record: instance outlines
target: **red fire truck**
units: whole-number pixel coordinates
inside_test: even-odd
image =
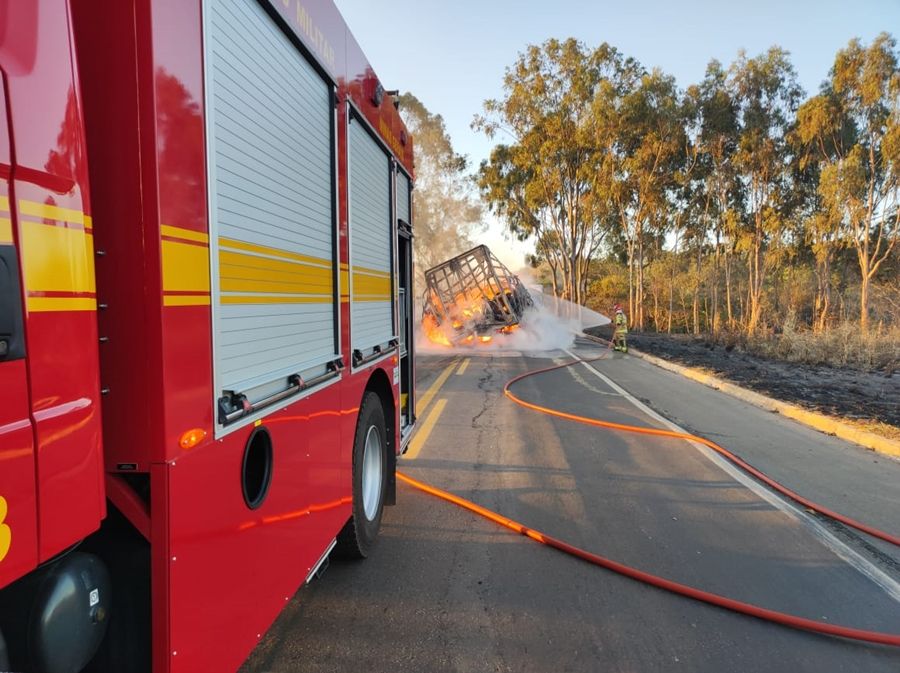
[[[0,670],[52,673],[81,671],[218,673],[237,669],[289,598],[323,566],[333,548],[364,558],[372,547],[385,505],[395,501],[395,465],[414,423],[411,230],[412,142],[394,106],[331,0],[0,0],[0,627]]]

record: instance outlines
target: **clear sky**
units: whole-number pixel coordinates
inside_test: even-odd
[[[681,88],[701,80],[709,59],[716,58],[728,66],[742,47],[753,57],[775,43],[787,49],[807,94],[816,91],[832,65],[835,53],[855,36],[867,43],[880,32],[887,31],[900,39],[900,0],[621,0],[546,0],[539,2],[528,0],[334,0],[386,88],[413,92],[431,112],[443,115],[455,150],[468,156],[473,169],[489,155],[492,142],[469,128],[474,114],[481,112],[483,100],[500,97],[503,72],[528,44],[539,44],[547,39],[575,37],[592,47],[606,41],[649,68],[658,67],[675,76]],[[522,263],[524,248],[506,242],[502,259],[515,269]],[[493,222],[484,241],[501,253],[499,225]]]

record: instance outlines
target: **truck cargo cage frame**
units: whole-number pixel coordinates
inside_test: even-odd
[[[451,341],[457,343],[475,335],[498,329],[509,329],[519,324],[526,309],[533,306],[532,298],[520,279],[498,260],[486,245],[480,245],[425,271],[426,288],[423,300],[423,316],[431,316],[437,325],[444,327]]]

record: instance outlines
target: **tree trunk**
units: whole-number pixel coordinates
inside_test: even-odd
[[[761,315],[762,278],[761,263],[761,233],[759,227],[757,229],[757,236],[749,262],[749,267],[750,275],[748,283],[748,294],[749,316],[747,328],[748,334],[754,333],[758,328]]]
[[[702,247],[698,246],[696,262],[696,277],[694,286],[693,301],[693,332],[696,336],[700,334],[700,323],[699,300],[701,285],[701,274],[702,252]]]
[[[643,238],[639,234],[638,245],[638,270],[637,287],[636,291],[637,295],[637,305],[636,309],[638,313],[638,330],[644,330],[644,271]]]
[[[676,264],[675,266],[676,259],[672,258],[672,271],[669,286],[668,320],[667,321],[667,333],[672,334],[672,328],[674,308],[674,296],[675,274]]]
[[[708,334],[712,332],[710,321],[709,302],[709,298],[708,294],[704,294],[703,299],[703,303],[704,313],[706,317],[706,330]]]
[[[712,285],[711,291],[712,295],[712,307],[711,311],[712,315],[710,328],[713,335],[717,337],[719,329],[719,297],[718,293],[719,273],[719,256],[720,254],[718,232],[716,238],[716,245],[714,257],[714,261]]]
[[[628,266],[628,283],[629,287],[628,308],[628,312],[627,316],[633,326],[634,322],[634,298],[634,246],[633,241],[629,241],[627,246]]]
[[[551,270],[551,278],[553,294],[554,298],[560,298],[559,284],[557,270],[557,266],[554,262],[550,261],[550,256],[547,256],[547,260]]]
[[[733,329],[734,322],[731,285],[731,273],[730,254],[726,248],[725,255],[725,264],[726,300],[727,321],[729,329]]]
[[[860,297],[860,330],[862,334],[866,334],[868,331],[868,317],[869,295],[870,275],[867,268],[861,276]]]
[[[563,298],[572,301],[571,291],[572,283],[570,261],[566,255],[562,255],[563,288]]]
[[[659,311],[658,292],[655,286],[652,291],[653,297],[654,306],[653,313],[654,331],[659,333]]]
[[[814,331],[821,333],[826,329],[830,308],[831,291],[830,276],[830,255],[826,254],[823,259],[817,261],[817,293],[815,301],[815,316]]]

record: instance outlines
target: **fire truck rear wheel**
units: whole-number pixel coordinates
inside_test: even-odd
[[[339,555],[350,558],[367,558],[375,542],[382,518],[388,464],[386,427],[384,411],[380,398],[376,393],[369,391],[365,395],[359,413],[353,450],[352,491],[352,516],[338,536],[337,550]]]

